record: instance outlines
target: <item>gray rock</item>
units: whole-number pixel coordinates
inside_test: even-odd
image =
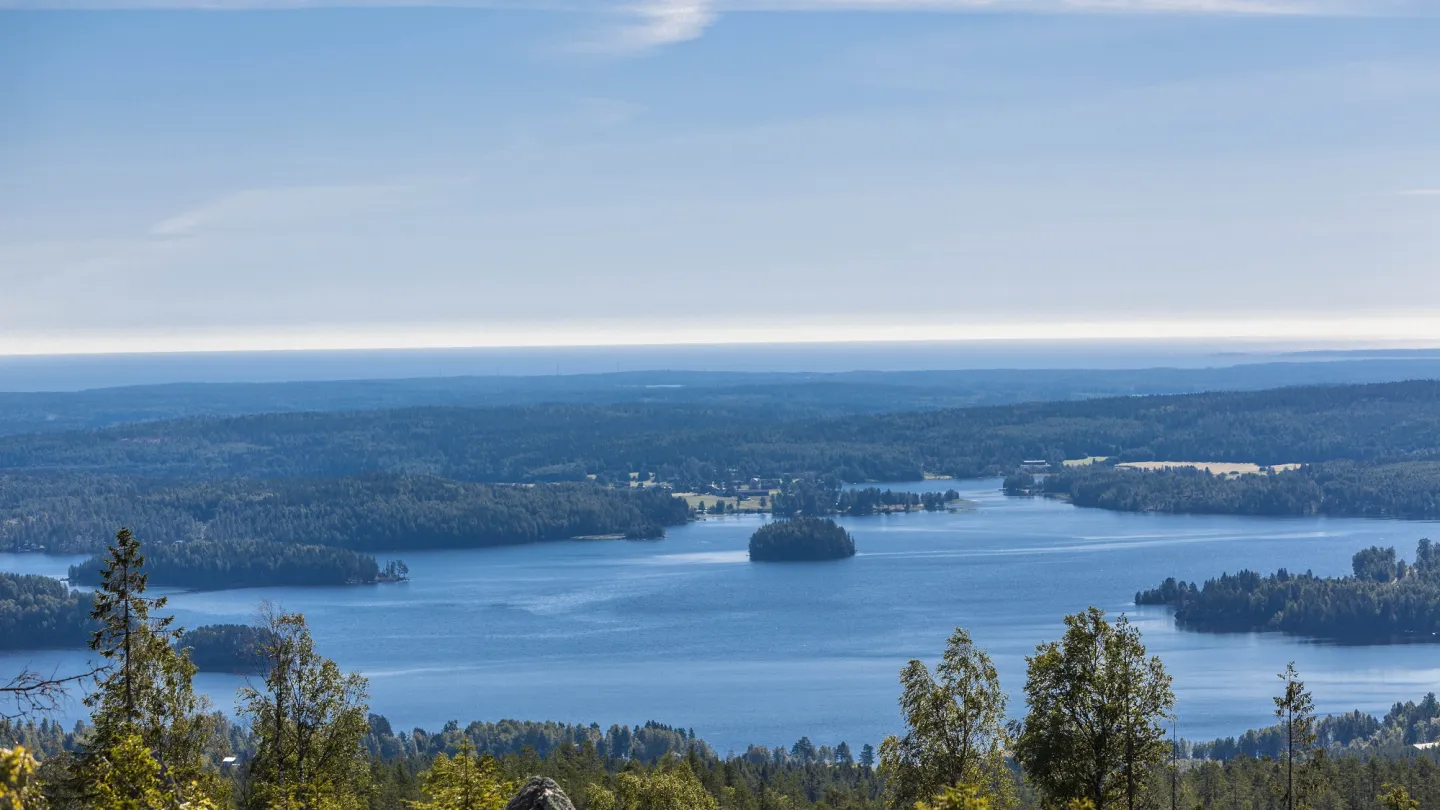
[[[574,806],[557,783],[548,777],[531,777],[517,794],[507,804],[504,810],[575,810]]]

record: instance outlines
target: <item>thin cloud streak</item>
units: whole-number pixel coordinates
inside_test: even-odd
[[[593,13],[597,11],[629,14],[637,20],[633,32],[639,40],[678,41],[694,37],[723,12],[824,12],[828,11],[963,12],[967,11],[1064,13],[1069,12],[1342,15],[1367,14],[1423,14],[1434,9],[1419,0],[644,0],[635,3],[622,0],[595,0],[589,3],[572,0],[0,0],[0,9],[31,10],[189,10],[207,11],[290,10],[337,8],[471,8]]]
[[[0,332],[0,356],[174,352],[419,349],[464,348],[546,348],[644,346],[921,342],[926,341],[998,342],[1015,341],[1293,340],[1398,341],[1408,344],[1440,340],[1440,319],[1435,312],[1399,312],[1361,317],[1315,317],[1215,320],[1162,320],[1099,322],[1011,322],[961,325],[884,322],[833,324],[814,322],[764,326],[748,323],[655,324],[637,329],[633,322],[559,323],[511,326],[373,324],[241,329],[185,329],[66,332],[62,334]]]
[[[1213,14],[1255,16],[1339,16],[1434,13],[1434,8],[1422,12],[1421,0],[634,0],[596,0],[587,4],[565,0],[285,0],[0,0],[0,10],[162,10],[223,12],[353,8],[457,8],[615,14],[629,19],[581,49],[620,54],[635,54],[700,38],[725,13],[764,12],[837,12],[846,11],[932,13],[982,12],[1005,13]]]
[[[632,22],[619,29],[614,37],[602,48],[623,52],[638,52],[661,46],[697,39],[714,23],[718,16],[711,0],[648,0],[623,9],[632,17]]]

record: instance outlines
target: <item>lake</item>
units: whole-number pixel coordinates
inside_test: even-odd
[[[979,505],[975,511],[842,519],[861,552],[849,561],[754,565],[745,559],[748,536],[764,519],[748,516],[711,519],[672,529],[664,542],[579,541],[473,551],[403,552],[411,568],[411,583],[350,588],[271,588],[174,595],[171,603],[183,625],[249,621],[262,598],[307,615],[321,651],[370,678],[373,708],[401,728],[439,728],[445,721],[505,718],[635,724],[651,719],[692,728],[721,752],[750,744],[787,745],[803,734],[819,743],[874,743],[899,729],[897,671],[912,656],[934,662],[953,626],[963,626],[991,653],[1017,713],[1027,653],[1061,633],[1063,616],[1093,604],[1131,617],[1174,677],[1181,734],[1194,740],[1233,734],[1269,723],[1278,672],[1293,659],[1324,713],[1360,709],[1382,714],[1394,701],[1416,699],[1440,684],[1440,646],[1337,646],[1270,634],[1216,635],[1177,631],[1166,609],[1133,607],[1133,593],[1173,575],[1194,581],[1247,567],[1267,573],[1281,566],[1331,575],[1348,572],[1352,553],[1370,545],[1394,545],[1408,560],[1421,536],[1440,537],[1435,523],[1340,519],[1126,514],[1084,509],[1051,500],[1003,497],[995,480],[881,485],[916,491],[956,488]],[[87,657],[76,651],[0,655],[0,667],[74,668]],[[0,569],[59,574],[73,558],[0,554]],[[199,684],[222,707],[232,707],[236,676],[202,675]]]

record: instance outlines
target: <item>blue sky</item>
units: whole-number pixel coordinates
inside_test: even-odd
[[[473,3],[129,0],[0,0],[0,354],[76,351],[998,337],[1199,336],[1440,338],[1440,4],[1429,0],[802,0]]]

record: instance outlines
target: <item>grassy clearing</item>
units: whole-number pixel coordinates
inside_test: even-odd
[[[1216,475],[1238,475],[1260,473],[1268,470],[1281,471],[1291,470],[1299,468],[1301,464],[1280,464],[1265,466],[1250,463],[1160,461],[1151,462],[1129,462],[1116,465],[1118,467],[1148,470],[1160,470],[1170,468],[1190,468],[1204,470]]]
[[[762,508],[758,497],[751,497],[743,501],[733,497],[700,494],[694,493],[674,493],[674,496],[685,500],[689,508],[693,511],[699,503],[703,503],[708,511],[717,501],[725,504],[727,508],[733,508],[740,512],[757,512],[768,511],[770,499],[766,499],[766,507]],[[772,490],[771,497],[778,492]]]
[[[1092,456],[1084,458],[1069,460],[1063,460],[1064,467],[1076,467],[1087,466],[1105,461],[1110,457],[1106,456]]]

